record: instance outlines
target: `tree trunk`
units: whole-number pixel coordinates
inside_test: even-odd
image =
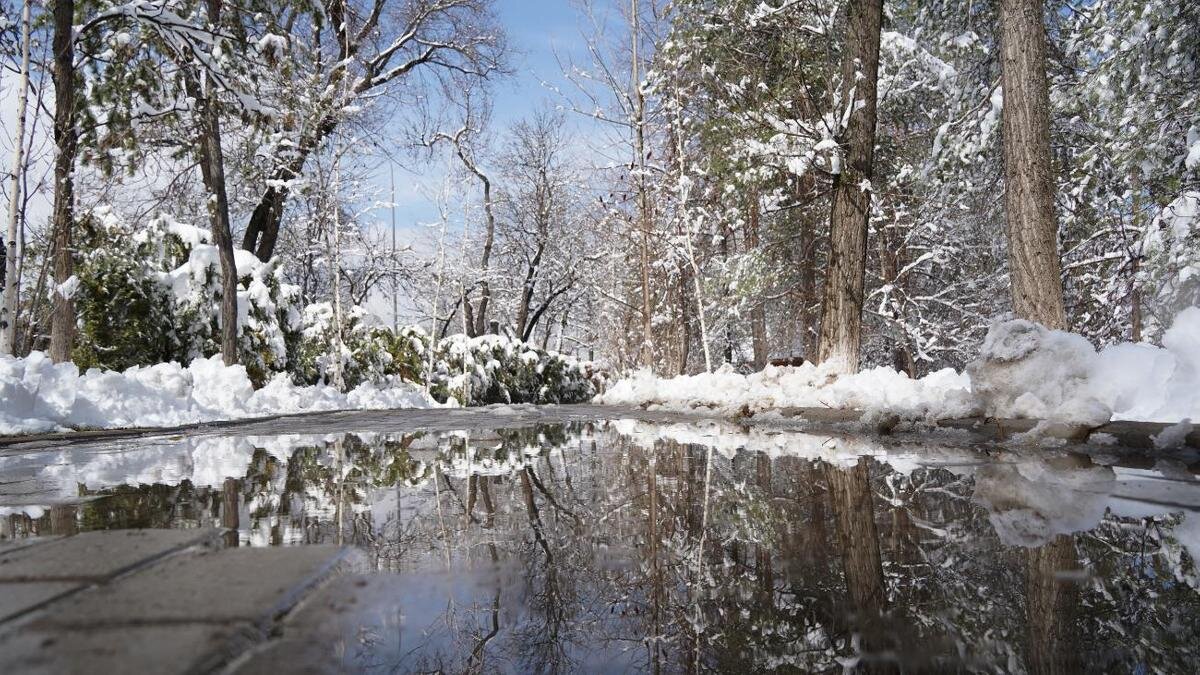
[[[818,328],[815,324],[812,308],[817,292],[816,266],[817,244],[813,224],[808,215],[801,210],[797,209],[800,213],[800,260],[801,268],[799,293],[801,305],[800,310],[797,314],[800,324],[801,337],[799,345],[806,360],[815,361],[817,354],[816,338]]]
[[[877,83],[883,0],[851,0],[848,9],[847,39],[842,64],[843,106],[854,105],[842,142],[843,158],[840,173],[835,176],[831,224],[830,260],[825,282],[818,350],[819,361],[833,365],[836,372],[851,373],[858,370],[866,255],[867,230],[870,210],[876,123]]]
[[[222,293],[220,315],[221,339],[221,352],[225,366],[238,363],[238,278],[232,238],[225,177],[219,113],[216,103],[216,95],[209,77],[201,73],[202,82],[197,82],[195,77],[191,77],[189,86],[199,94],[196,98],[199,109],[199,148],[201,173],[208,197],[207,205],[214,244],[218,250],[222,279]],[[221,0],[206,0],[209,24],[214,27],[220,24]]]
[[[866,458],[860,458],[854,467],[827,466],[825,474],[829,487],[831,503],[834,507],[848,593],[861,620],[877,617],[887,608],[887,596],[883,575],[881,554],[869,478],[869,469]]]
[[[1130,309],[1131,341],[1137,343],[1142,341],[1143,325],[1143,314],[1141,292],[1140,286],[1137,278],[1140,266],[1140,251],[1134,250],[1131,255],[1130,274]],[[1139,170],[1135,169],[1130,176],[1130,180],[1132,199],[1132,222],[1135,236],[1139,242],[1143,240],[1144,232],[1142,217],[1141,192],[1142,189]]]
[[[486,226],[485,237],[480,263],[481,278],[480,282],[481,296],[475,317],[474,326],[474,335],[482,335],[487,333],[487,315],[491,298],[490,283],[488,279],[491,253],[494,245],[495,223],[493,207],[492,188],[490,180],[480,172],[474,171],[483,183],[483,195]]]
[[[21,30],[21,67],[18,85],[17,120],[8,219],[4,250],[0,252],[4,265],[0,282],[3,286],[3,299],[0,303],[0,355],[13,354],[16,340],[16,324],[19,290],[18,265],[18,218],[21,196],[21,179],[24,172],[24,156],[25,126],[29,83],[31,0],[24,0],[22,9]]]
[[[1046,70],[1046,37],[1043,19],[1043,3],[1039,0],[1000,0],[1000,42],[1003,96],[1002,121],[1005,170],[1005,200],[1011,291],[1014,312],[1020,317],[1034,321],[1053,329],[1066,329],[1054,196],[1054,177],[1051,166],[1049,120],[1049,97]]]
[[[637,190],[640,239],[640,251],[642,344],[639,350],[639,366],[653,367],[654,362],[650,286],[650,208],[646,186],[645,113],[645,100],[640,81],[639,69],[640,18],[638,0],[631,0],[631,82],[634,105],[633,118],[635,160],[631,168],[635,167],[639,174],[634,181]]]
[[[75,77],[73,39],[74,0],[55,0],[53,12],[54,31],[53,40],[54,64],[53,79],[55,91],[54,137],[57,151],[54,173],[53,221],[54,291],[51,323],[50,358],[56,362],[70,361],[73,348],[76,318],[71,293],[62,287],[73,277],[72,232],[74,224],[73,191],[73,172],[77,149],[78,137],[75,125]]]
[[[242,249],[253,252],[263,262],[269,261],[274,254],[284,209],[290,190],[287,186],[288,182],[298,177],[303,169],[308,157],[337,127],[338,119],[336,115],[330,114],[321,119],[311,134],[302,136],[292,153],[291,159],[274,171],[268,181],[269,185],[252,213],[243,238]]]
[[[1079,647],[1076,612],[1079,600],[1079,584],[1068,576],[1079,571],[1079,564],[1073,539],[1068,535],[1059,535],[1043,546],[1025,550],[1027,634],[1028,642],[1028,667],[1031,673],[1047,674],[1080,672]]]
[[[767,337],[766,325],[765,300],[757,299],[750,312],[753,358],[753,366],[756,371],[764,369],[768,363],[769,357],[769,347]],[[750,207],[746,245],[746,251],[751,254],[758,249],[760,242],[760,211],[758,195],[756,191],[752,195],[753,202]]]

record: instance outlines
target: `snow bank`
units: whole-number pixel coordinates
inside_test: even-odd
[[[1060,331],[1053,331],[1026,321],[1012,321],[993,325],[986,337],[980,359],[968,367],[972,387],[984,413],[999,417],[1039,418],[1095,426],[1112,419],[1176,423],[1186,419],[1200,419],[1200,308],[1192,307],[1180,313],[1158,347],[1144,343],[1122,343],[1096,351],[1083,337]]]
[[[1110,420],[1112,410],[1093,395],[1089,380],[1097,353],[1084,337],[1061,331],[1053,331],[1031,321],[1015,320],[995,324],[990,328],[982,346],[979,359],[967,367],[973,393],[985,413],[993,417],[1046,419],[1087,426],[1098,426]]]
[[[0,434],[32,433],[77,428],[159,427],[278,414],[347,409],[425,408],[439,405],[423,392],[408,382],[395,381],[389,386],[362,385],[345,394],[325,385],[296,387],[285,374],[276,375],[264,388],[255,391],[243,366],[225,366],[219,356],[195,360],[186,368],[174,362],[134,368],[121,372],[92,369],[82,374],[72,363],[55,364],[38,351],[25,358],[0,357]]]
[[[806,363],[798,367],[768,367],[763,371],[748,375],[740,375],[728,368],[709,374],[661,379],[646,371],[638,371],[628,378],[617,382],[595,401],[606,404],[646,405],[676,410],[711,409],[720,414],[735,414],[745,408],[752,412],[791,407],[849,408],[894,413],[911,418],[964,416],[970,414],[974,408],[968,377],[947,368],[916,380],[896,371],[881,367],[850,375],[835,376],[831,369]]]
[[[1192,307],[1180,313],[1158,347],[1146,343],[1116,345],[1097,352],[1084,337],[1019,320],[993,324],[981,348],[980,357],[961,374],[947,368],[916,380],[889,368],[878,368],[851,375],[836,376],[829,368],[807,364],[797,368],[768,368],[756,374],[740,375],[727,368],[714,373],[663,379],[641,370],[615,383],[595,402],[687,411],[702,410],[725,416],[790,407],[820,407],[863,410],[868,413],[893,413],[907,419],[945,419],[982,414],[1004,418],[1038,418],[1072,425],[1099,426],[1113,419],[1177,423],[1183,420],[1200,420],[1200,308]]]

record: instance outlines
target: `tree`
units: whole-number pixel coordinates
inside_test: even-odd
[[[847,121],[839,142],[844,150],[842,164],[834,179],[833,205],[830,220],[831,244],[829,265],[824,289],[818,355],[820,362],[830,364],[839,372],[848,373],[858,371],[865,275],[867,233],[873,190],[872,185],[876,121],[877,85],[883,0],[850,0],[847,12],[847,37],[842,58],[841,116]]]
[[[54,171],[53,213],[52,217],[54,272],[53,306],[51,322],[50,358],[57,363],[71,360],[76,319],[72,297],[74,289],[72,238],[74,226],[74,169],[78,146],[78,134],[75,123],[76,97],[76,84],[74,54],[74,21],[75,5],[74,0],[55,0],[53,10],[53,79],[55,91],[54,135],[57,152]]]
[[[492,294],[489,276],[492,253],[495,243],[496,226],[494,188],[493,181],[477,159],[477,149],[473,140],[486,125],[489,110],[485,107],[473,102],[469,88],[462,103],[464,120],[462,126],[453,133],[437,132],[425,143],[431,148],[439,142],[449,142],[461,163],[481,186],[485,228],[479,262],[479,277],[477,283],[464,291],[461,301],[465,315],[465,328],[468,335],[475,336],[486,334],[489,328],[488,315]],[[472,305],[471,295],[476,284],[480,289],[480,298],[477,306]],[[482,111],[475,109],[482,107]]]
[[[232,239],[221,131],[218,95],[211,72],[198,72],[189,64],[184,64],[186,88],[198,107],[195,123],[198,138],[196,143],[203,183],[208,196],[206,201],[213,241],[219,254],[222,282],[222,292],[220,318],[222,358],[227,366],[238,362],[238,275]],[[209,26],[216,30],[221,26],[221,0],[205,0]]]
[[[580,276],[569,250],[579,244],[570,232],[575,201],[573,192],[576,179],[566,157],[568,139],[562,129],[564,123],[563,116],[542,110],[530,118],[514,124],[505,157],[508,176],[505,200],[507,221],[499,233],[505,258],[513,275],[520,285],[515,288],[514,330],[521,339],[530,340],[539,323],[560,298],[572,291]]]
[[[1017,315],[1055,329],[1066,329],[1066,319],[1063,298],[1061,262],[1058,249],[1054,193],[1055,183],[1050,154],[1050,116],[1049,89],[1046,68],[1046,35],[1043,17],[1043,3],[1039,0],[1001,0],[999,22],[1003,101],[1002,118],[1005,177],[1004,199],[1008,238],[1008,255],[1013,308]]]
[[[30,73],[30,50],[31,0],[25,0],[22,4],[21,31],[21,62],[18,87],[17,120],[8,217],[4,248],[0,255],[3,260],[3,275],[0,280],[3,296],[0,302],[0,355],[13,354],[15,345],[19,287],[18,266],[18,216],[20,212],[21,188],[21,178],[24,166],[25,126]]]
[[[316,9],[312,21],[311,86],[316,95],[289,119],[280,119],[274,135],[283,142],[276,142],[262,180],[264,187],[250,216],[241,246],[266,262],[274,253],[285,208],[294,181],[301,175],[309,158],[354,111],[360,99],[399,81],[414,81],[427,69],[434,78],[440,74],[486,78],[503,69],[504,37],[491,18],[490,0],[371,0],[363,7],[351,6],[346,0],[329,0]],[[325,55],[323,45],[335,44],[334,53]],[[395,26],[382,19],[393,17],[400,19]]]

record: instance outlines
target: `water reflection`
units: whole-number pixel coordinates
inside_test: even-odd
[[[368,551],[377,570],[400,573],[371,590],[372,604],[343,622],[342,667],[366,670],[470,671],[831,671],[970,670],[1013,672],[1191,671],[1200,637],[1199,575],[1192,557],[1200,538],[1193,507],[1200,505],[1200,487],[1187,471],[1126,469],[1071,455],[980,453],[948,443],[904,447],[867,440],[707,426],[659,426],[627,422],[556,425],[493,432],[205,440],[112,453],[6,458],[0,472],[19,469],[60,504],[3,516],[8,537],[101,528],[218,526],[230,528],[230,545],[355,544]]]

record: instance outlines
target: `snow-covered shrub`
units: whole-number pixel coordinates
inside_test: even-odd
[[[75,295],[79,327],[72,360],[83,370],[94,367],[122,371],[129,367],[181,359],[183,346],[173,322],[173,299],[170,289],[159,280],[164,264],[163,247],[152,237],[138,237],[108,209],[98,209],[81,220],[79,230],[81,258],[75,272],[79,282]],[[152,221],[150,228],[158,227],[158,221]]]
[[[571,403],[587,401],[596,393],[586,367],[570,357],[534,348],[522,341],[504,335],[489,335],[472,338],[459,335],[445,338],[438,344],[431,376],[431,392],[440,402],[452,397],[465,406],[496,403]]]
[[[431,341],[429,335],[420,326],[403,326],[395,333],[386,328],[376,328],[377,332],[386,336],[387,349],[391,357],[388,369],[389,374],[414,382],[424,382],[427,369]]]
[[[1168,205],[1155,219],[1146,235],[1143,247],[1144,257],[1142,287],[1148,291],[1148,311],[1150,315],[1147,328],[1151,335],[1158,335],[1169,326],[1176,315],[1187,307],[1200,306],[1200,192],[1190,190]]]
[[[76,300],[81,319],[77,356],[81,366],[118,369],[167,361],[187,362],[220,353],[221,274],[218,255],[208,232],[161,215],[138,227],[119,218],[109,207],[95,209],[85,222],[90,242],[77,270],[80,286]],[[239,361],[258,385],[264,383],[272,372],[282,371],[287,365],[288,355],[297,342],[300,317],[296,308],[297,288],[284,282],[278,264],[261,262],[250,252],[235,251],[239,278]]]
[[[393,337],[390,331],[372,325],[367,310],[358,306],[351,307],[345,312],[340,359],[334,355],[336,336],[333,308],[329,302],[311,304],[304,309],[302,335],[292,361],[291,372],[301,384],[331,383],[335,364],[339,365],[344,385],[350,389],[364,382],[383,382],[390,376],[396,375],[411,382],[419,381],[413,372],[404,372],[403,359],[398,363],[393,352]]]

